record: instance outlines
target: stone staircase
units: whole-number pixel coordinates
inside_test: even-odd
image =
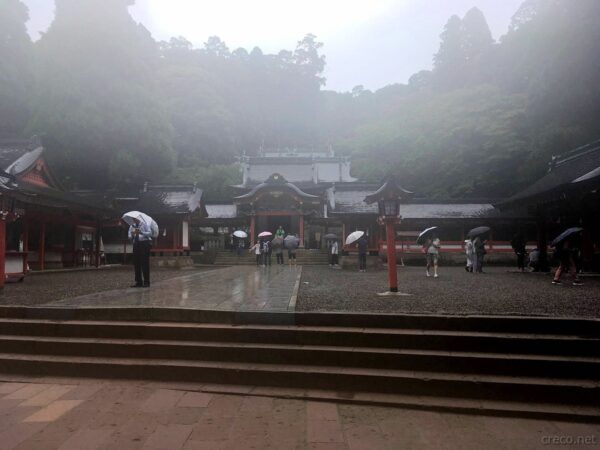
[[[505,414],[587,421],[600,421],[600,321],[594,320],[494,317],[462,317],[295,313],[265,313],[133,308],[129,309],[93,308],[76,310],[2,307],[0,311],[0,379],[11,375],[62,376],[144,379],[201,383],[201,389],[232,391],[232,384],[246,394],[329,400],[482,413]]]
[[[241,265],[255,265],[256,263],[255,255],[246,250],[244,251],[243,255],[239,257],[230,251],[222,250],[217,252],[216,258],[214,264],[222,266]],[[297,265],[328,265],[328,253],[324,250],[317,250],[297,249]],[[284,250],[284,263],[288,265],[287,250]],[[271,260],[271,264],[276,264],[276,256],[273,252]]]

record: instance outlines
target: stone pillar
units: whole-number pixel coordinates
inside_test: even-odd
[[[304,248],[304,217],[302,214],[299,218],[299,233],[300,247],[303,248]]]

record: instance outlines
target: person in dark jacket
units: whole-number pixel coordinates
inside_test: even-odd
[[[560,279],[563,271],[568,270],[572,278],[572,283],[575,287],[583,284],[579,278],[578,278],[576,265],[574,256],[574,252],[578,251],[575,241],[567,239],[567,240],[560,242],[555,248],[555,255],[560,263],[555,273],[552,283],[556,285],[562,284]]]
[[[366,260],[367,254],[368,242],[364,234],[357,242],[359,261],[359,272],[366,272]]]
[[[526,249],[526,242],[524,237],[521,233],[517,233],[511,240],[511,245],[517,257],[517,266],[520,271],[523,272],[525,271],[525,262],[527,254]]]
[[[475,273],[483,273],[483,269],[484,257],[486,253],[485,247],[486,241],[483,237],[479,236],[473,240],[473,244],[475,251]]]
[[[150,267],[149,263],[152,244],[152,236],[151,227],[143,221],[134,217],[133,224],[129,227],[128,236],[133,244],[133,255],[134,265],[135,283],[132,287],[138,288],[143,287],[150,287]]]

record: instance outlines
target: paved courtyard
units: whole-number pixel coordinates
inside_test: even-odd
[[[483,275],[468,273],[461,267],[440,267],[439,278],[425,277],[425,267],[401,267],[398,272],[399,290],[411,295],[400,297],[379,297],[376,293],[388,290],[387,272],[383,270],[360,273],[354,271],[312,267],[303,268],[302,281],[296,309],[303,311],[345,311],[450,314],[532,315],[578,317],[600,317],[600,277],[584,277],[584,286],[571,286],[569,277],[563,277],[564,285],[553,285],[551,274],[515,272],[514,268],[500,267],[488,267]]]
[[[32,450],[135,449],[303,449],[352,450],[379,449],[527,449],[548,448],[551,442],[561,442],[560,448],[597,448],[600,442],[600,425],[541,420],[479,416],[385,407],[367,406],[256,396],[216,393],[219,387],[185,386],[151,383],[81,380],[30,382],[26,379],[0,383],[0,446],[4,449]],[[564,444],[579,440],[588,445],[576,446]]]
[[[269,267],[241,266],[184,270],[157,270],[152,273],[154,281],[150,289],[131,289],[131,268],[124,268],[82,272],[60,273],[30,276],[24,283],[7,285],[0,299],[0,304],[88,307],[135,306],[255,311],[337,311],[448,314],[506,314],[581,317],[600,317],[600,277],[585,276],[583,286],[571,286],[567,278],[562,286],[552,286],[550,274],[520,273],[505,267],[490,267],[484,275],[467,274],[461,267],[440,267],[440,278],[426,278],[423,267],[399,267],[399,290],[411,295],[400,297],[380,297],[376,294],[387,290],[387,271],[377,270],[360,273],[350,270],[337,270],[324,266],[291,267],[274,265]]]
[[[137,288],[117,289],[48,302],[45,306],[98,307],[123,306],[173,307],[203,309],[227,310],[276,311],[294,310],[295,297],[301,274],[301,267],[274,266],[257,268],[253,266],[239,266],[210,271],[196,271],[154,283],[151,288]]]

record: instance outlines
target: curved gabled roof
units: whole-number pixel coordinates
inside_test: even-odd
[[[295,185],[286,181],[284,177],[279,174],[273,174],[263,183],[256,186],[249,192],[240,196],[234,197],[234,202],[250,200],[263,191],[270,190],[274,188],[283,188],[290,191],[299,197],[308,200],[318,200],[321,198],[315,195],[309,194],[303,191]]]
[[[6,172],[12,175],[17,175],[27,170],[35,164],[35,163],[43,153],[43,147],[40,146],[33,150],[27,152],[22,155],[6,168]]]

